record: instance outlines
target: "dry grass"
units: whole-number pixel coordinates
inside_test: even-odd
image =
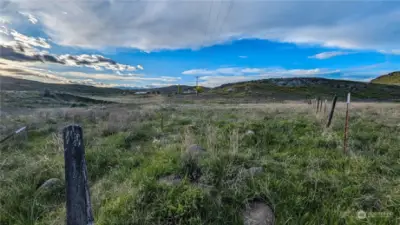
[[[248,202],[255,198],[267,201],[275,210],[278,224],[341,224],[393,224],[400,215],[400,186],[398,161],[400,145],[400,105],[385,103],[355,103],[351,105],[349,155],[342,154],[343,125],[345,104],[338,103],[332,127],[325,129],[326,115],[316,114],[314,108],[304,103],[291,102],[287,103],[225,105],[217,104],[197,105],[193,104],[127,105],[116,105],[108,107],[37,109],[28,113],[10,114],[2,117],[1,136],[21,125],[29,125],[28,140],[12,140],[1,146],[0,179],[2,188],[0,192],[0,223],[5,225],[18,224],[62,224],[65,219],[65,197],[63,188],[52,190],[44,195],[35,195],[37,187],[46,180],[53,177],[63,180],[63,155],[60,131],[66,124],[77,123],[83,127],[94,213],[97,224],[242,224],[241,212]],[[192,144],[200,144],[208,152],[196,163],[183,161],[186,148]],[[174,186],[166,186],[157,182],[159,178],[171,174],[179,175],[184,178],[181,184]],[[391,213],[391,217],[369,218],[361,222],[356,216],[357,210],[363,210],[372,215],[379,213]],[[262,167],[264,172],[255,176],[247,176],[250,167]],[[191,183],[191,178],[200,170],[202,175],[196,183]]]

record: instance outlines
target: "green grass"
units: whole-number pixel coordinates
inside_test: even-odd
[[[239,106],[233,105],[170,105],[166,107],[153,106],[108,108],[76,108],[65,111],[54,109],[45,113],[36,112],[30,116],[10,115],[1,119],[7,126],[2,129],[2,135],[23,124],[30,123],[35,125],[29,127],[28,140],[18,138],[1,145],[0,179],[0,224],[65,224],[65,192],[62,185],[46,191],[37,191],[38,187],[49,178],[64,178],[64,162],[60,129],[67,124],[78,123],[83,127],[91,195],[96,224],[243,224],[242,211],[247,203],[254,199],[262,199],[273,207],[278,224],[398,224],[400,216],[400,120],[398,104],[354,104],[351,110],[349,154],[342,153],[344,114],[343,104],[339,104],[331,128],[325,128],[325,116],[316,114],[307,104],[272,104]],[[208,151],[198,160],[191,160],[184,152],[189,144],[199,144]],[[172,174],[179,175],[184,179],[179,185],[171,186],[158,182],[160,178]],[[251,167],[263,167],[263,172],[254,176],[245,176],[245,170]],[[369,216],[364,220],[357,219],[356,212],[363,209]],[[254,131],[253,135],[246,134],[248,130]]]
[[[368,83],[351,81],[317,78],[288,78],[286,79],[268,79],[242,82],[224,85],[211,90],[210,92],[218,95],[233,98],[237,98],[236,102],[244,97],[254,100],[256,99],[262,101],[266,99],[270,100],[286,100],[290,99],[295,100],[302,100],[320,97],[327,99],[332,99],[335,94],[339,96],[339,100],[345,100],[345,97],[349,91],[352,93],[352,99],[360,101],[365,100],[396,101],[400,101],[400,87],[386,84],[394,84],[392,83],[376,82]],[[396,75],[382,77],[382,79],[390,79],[395,83]]]
[[[397,72],[393,72],[386,75],[381,76],[376,78],[371,81],[372,83],[385,84],[396,85],[400,85],[400,73],[398,70]]]

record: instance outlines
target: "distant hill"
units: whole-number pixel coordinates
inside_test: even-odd
[[[156,88],[139,89],[135,89],[135,91],[140,92],[151,92],[158,91],[162,94],[172,94],[177,92],[178,90],[178,85],[173,85],[164,87]],[[180,84],[181,91],[184,92],[190,92],[190,91],[194,92],[195,86],[181,85]],[[210,90],[210,88],[204,87],[202,87],[204,91],[206,91]]]
[[[337,80],[321,78],[280,78],[278,79],[269,79],[259,80],[229,84],[225,84],[210,91],[212,93],[223,96],[238,97],[250,97],[264,99],[291,99],[296,100],[314,98],[318,96],[330,99],[333,95],[337,94],[340,99],[344,99],[349,90],[352,94],[352,99],[357,100],[372,100],[395,101],[400,101],[400,86],[379,84],[359,82],[343,80]]]
[[[59,92],[68,92],[77,94],[94,95],[107,95],[120,94],[134,92],[132,91],[115,88],[104,88],[84,85],[72,84],[61,84],[45,83],[29,80],[21,79],[10,77],[0,75],[0,90],[3,91],[44,91],[46,88],[52,92],[56,91]]]
[[[331,99],[333,95],[337,94],[342,101],[350,90],[353,100],[390,101],[400,101],[400,86],[372,83],[357,82],[353,81],[318,78],[278,78],[276,79],[268,79],[226,84],[220,86],[215,88],[204,88],[204,93],[197,97],[201,99],[220,98],[233,100],[240,99],[269,101],[272,100],[302,100],[319,97],[327,99]],[[179,86],[175,85],[166,87],[144,89],[124,90],[116,88],[102,88],[82,85],[64,84],[51,84],[8,77],[0,76],[0,90],[4,91],[44,91],[46,88],[52,92],[70,93],[79,96],[106,96],[128,94],[132,94],[136,92],[158,92],[161,94],[173,94],[177,92]],[[194,86],[181,85],[182,92],[194,90]],[[58,94],[60,98],[70,99],[69,96]],[[76,99],[76,101],[82,102],[82,99]],[[190,97],[195,95],[184,95]]]
[[[130,88],[124,87],[106,88],[75,84],[64,84],[44,83],[36,81],[21,79],[5,76],[0,76],[0,90],[5,91],[43,91],[48,88],[51,91],[68,92],[77,94],[94,95],[110,95],[129,94],[133,94],[136,92],[153,92],[158,91],[162,94],[168,94],[177,92],[179,86],[175,85],[165,87],[155,88]],[[190,90],[194,90],[195,86],[180,85],[182,92]],[[203,87],[206,92],[210,88]]]
[[[396,71],[385,75],[380,76],[372,80],[371,83],[384,84],[396,85],[400,85],[400,71]]]

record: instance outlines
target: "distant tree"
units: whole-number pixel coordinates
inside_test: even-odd
[[[160,95],[160,91],[156,91],[156,94],[159,95]]]
[[[201,93],[204,92],[204,88],[200,86],[197,86],[195,89],[197,93]]]
[[[45,90],[44,88],[43,96],[46,97],[51,97],[51,95],[50,90],[46,88]]]
[[[180,85],[178,83],[177,90],[177,94],[181,94],[182,93],[182,89]]]

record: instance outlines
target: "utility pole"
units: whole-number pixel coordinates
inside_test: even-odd
[[[198,80],[199,76],[196,76],[196,89],[195,87],[196,91],[196,96],[198,96]]]

